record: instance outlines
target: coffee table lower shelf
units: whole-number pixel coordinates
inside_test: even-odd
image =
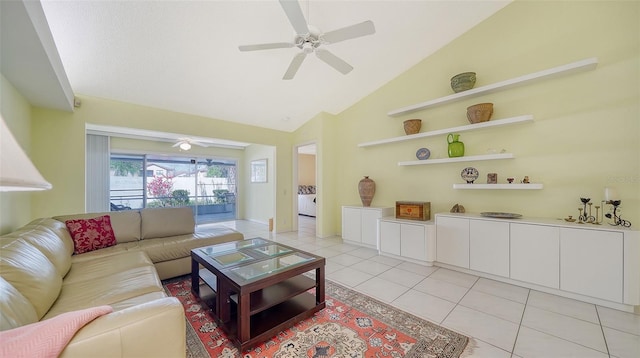
[[[237,336],[237,311],[232,314],[230,322],[221,323],[221,327],[228,335],[229,339],[235,342],[239,346],[242,351],[254,345],[265,341],[274,336],[279,332],[294,325],[296,323],[306,319],[312,316],[317,312],[325,308],[326,303],[322,302],[317,304],[315,295],[308,293],[302,293],[297,296],[254,314],[251,315],[250,322],[250,339],[245,342],[240,342]]]
[[[316,302],[316,294],[306,292],[317,286],[315,281],[303,275],[299,275],[251,293],[250,298],[250,340],[240,343],[237,332],[237,312],[238,294],[230,295],[231,316],[229,321],[221,322],[218,318],[218,322],[229,338],[233,341],[243,350],[268,339],[284,329],[290,327],[296,323],[312,316],[325,307],[325,302]],[[199,276],[207,284],[200,287],[202,293],[207,292],[206,300],[211,301],[215,296],[213,289],[216,285],[217,277],[206,269],[200,269]],[[211,305],[212,311],[217,316],[215,305]]]

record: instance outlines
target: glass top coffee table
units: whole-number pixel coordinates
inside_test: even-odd
[[[325,307],[325,258],[321,257],[278,243],[260,238],[256,238],[191,249],[192,267],[192,292],[211,308],[219,324],[231,339],[242,351],[273,336],[279,332],[312,315]],[[315,269],[315,280],[302,274]],[[198,279],[202,279],[206,286],[200,287]],[[315,293],[307,292],[315,287]],[[207,294],[200,291],[207,288]]]

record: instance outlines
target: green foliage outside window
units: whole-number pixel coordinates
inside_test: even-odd
[[[189,205],[190,200],[189,197],[189,191],[187,190],[180,189],[172,191],[173,206],[184,206]]]
[[[114,176],[136,176],[140,175],[142,168],[142,161],[122,160],[110,160],[110,169],[114,171]]]

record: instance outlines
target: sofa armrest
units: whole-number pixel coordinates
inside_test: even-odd
[[[167,297],[132,307],[97,318],[78,331],[59,357],[186,357],[186,336],[185,317],[182,305],[175,297]]]

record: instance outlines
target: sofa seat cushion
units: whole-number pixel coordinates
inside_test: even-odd
[[[108,305],[153,292],[163,292],[162,285],[153,266],[144,266],[121,271],[108,276],[98,277],[93,280],[88,280],[80,281],[63,285],[61,292],[57,300],[46,315],[45,318],[49,318],[65,312],[82,309],[95,306]]]
[[[145,304],[152,301],[168,297],[168,295],[164,292],[153,292],[137,296],[120,301],[110,304],[114,311],[118,311]]]
[[[138,267],[153,266],[153,264],[146,254],[140,251],[128,251],[115,255],[95,257],[91,260],[84,260],[73,264],[68,274],[64,277],[63,286],[83,281],[92,281],[99,277],[109,276]]]
[[[192,234],[148,240],[139,241],[140,249],[147,253],[154,263],[189,257],[191,249],[232,241],[243,240],[243,235],[236,231],[226,228],[217,228]]]
[[[77,255],[71,256],[72,266],[77,263],[87,261],[91,261],[100,258],[109,256],[118,255],[130,251],[139,251],[138,247],[139,247],[137,240],[136,242],[129,242],[94,251],[89,252]]]
[[[3,279],[17,289],[33,306],[39,319],[44,316],[56,299],[61,291],[62,279],[55,267],[40,250],[28,243],[22,239],[18,239],[6,245],[1,248],[0,263],[0,273]]]
[[[130,242],[140,240],[140,233],[141,221],[140,212],[136,210],[130,210],[126,211],[109,212],[56,216],[52,218],[63,223],[69,220],[86,219],[95,218],[100,216],[109,215],[111,223],[117,242],[122,243]]]
[[[190,234],[194,233],[195,229],[195,221],[193,211],[190,207],[178,207],[174,208],[161,208],[143,209],[140,211],[141,219],[141,239],[147,239],[169,237]]]

